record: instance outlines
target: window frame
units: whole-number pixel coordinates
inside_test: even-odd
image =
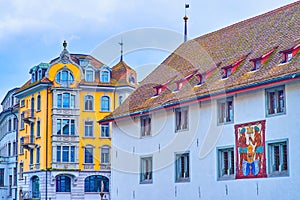
[[[94,156],[94,147],[89,145],[88,145],[84,147],[84,164],[94,164],[94,158],[93,160]],[[87,155],[88,151],[90,154],[91,155]],[[89,152],[89,150],[90,150],[92,151]],[[90,159],[92,160],[90,161],[89,159]],[[92,157],[90,158],[88,157]]]
[[[175,163],[175,183],[186,182],[190,182],[191,176],[191,167],[190,156],[190,152],[188,151],[186,152],[181,152],[175,153],[175,160],[174,165]],[[185,166],[185,163],[183,163],[184,167],[183,172],[182,170],[182,160],[179,161],[178,159],[183,157],[186,158],[187,156],[187,166]],[[184,172],[186,167],[187,168],[187,177],[185,174],[186,172]],[[185,162],[186,161],[184,159],[183,162]],[[183,177],[181,176],[182,174],[183,173]],[[181,163],[178,163],[179,162]]]
[[[140,184],[152,184],[153,182],[153,157],[152,155],[150,156],[144,156],[140,157]],[[147,162],[151,162],[149,163],[147,164]],[[147,169],[147,167],[148,168],[148,172]],[[146,166],[148,165],[148,167]],[[149,166],[150,164],[150,168]]]
[[[38,94],[37,99],[37,111],[36,109],[37,113],[39,111],[41,111],[41,96],[42,95]]]
[[[101,124],[100,127],[100,138],[110,138],[110,124],[108,123],[104,124]],[[108,136],[107,134],[108,131]],[[106,134],[103,134],[104,133]]]
[[[68,86],[74,83],[75,80],[74,77],[73,73],[68,69],[64,69],[67,67],[64,67],[64,68],[57,72],[55,76],[55,82],[63,86]],[[62,73],[66,73],[67,75],[67,80],[64,80],[64,74]]]
[[[175,108],[174,112],[175,114],[175,132],[178,132],[185,131],[189,130],[189,117],[190,119],[189,112],[189,108],[190,107],[187,106],[183,107]],[[183,113],[188,112],[185,114]]]
[[[94,111],[94,97],[91,95],[85,95],[84,98],[84,111]]]
[[[100,71],[100,82],[105,83],[109,83],[110,81],[110,71],[108,70],[104,70],[106,69]]]
[[[92,120],[85,120],[84,123],[84,137],[94,137],[94,121]],[[87,124],[87,123],[91,123],[92,124]]]
[[[56,181],[56,192],[58,193],[62,192],[63,193],[71,193],[72,189],[71,188],[71,177],[70,177],[66,175],[57,175],[55,179]],[[61,182],[63,181],[65,181],[63,185]],[[60,179],[63,177],[64,177],[64,180]],[[62,187],[63,186],[65,187]]]
[[[103,164],[110,164],[111,162],[111,148],[109,146],[105,145],[101,147],[100,148],[100,163]],[[106,152],[102,152],[105,151],[103,150],[108,151],[108,153]]]
[[[87,69],[85,69],[85,81],[88,82],[94,82],[95,80],[95,71],[93,69],[89,68]],[[89,74],[90,73],[92,74]]]
[[[5,179],[5,168],[0,168],[0,187],[4,187]]]
[[[152,130],[151,117],[152,119],[151,115],[142,115],[144,116],[140,116],[140,129],[141,137],[147,137],[152,135],[151,128]]]
[[[236,175],[235,168],[236,163],[235,158],[235,150],[233,146],[228,146],[224,147],[217,147],[216,151],[217,155],[217,180],[230,180],[235,179],[235,173]],[[224,155],[225,152],[228,153],[227,164],[227,174],[223,173],[223,166],[226,167]],[[233,155],[233,160],[232,158]],[[231,172],[232,170],[232,174]]]
[[[220,99],[217,100],[217,123],[218,125],[229,124],[234,123],[234,100],[233,96],[229,96],[231,97],[228,97]],[[231,108],[230,110],[229,104],[231,101]],[[224,111],[223,108],[222,103],[224,106]],[[221,118],[222,116],[222,120]]]
[[[110,97],[106,95],[102,96],[101,97],[101,101],[100,99],[101,105],[101,112],[110,112]]]
[[[56,120],[56,134],[54,135],[59,135],[63,136],[61,135],[68,136],[75,136],[76,134],[75,126],[76,122],[75,124],[75,119],[69,119],[59,118],[57,119]],[[68,122],[67,121],[68,127],[68,134],[65,134],[64,129],[64,125],[67,120]],[[60,124],[59,122],[60,120]]]
[[[41,136],[40,131],[41,133],[41,123],[40,119],[38,119],[36,125],[37,130],[36,131],[36,138],[40,138]]]
[[[274,87],[265,89],[265,107],[266,117],[270,117],[280,115],[285,115],[286,113],[286,92],[285,85],[282,85]],[[274,113],[270,113],[271,107],[271,101],[270,93],[274,93],[275,102],[272,102],[279,105],[275,105],[273,106],[277,106],[277,108],[272,108]],[[283,91],[283,107],[279,109],[283,110],[281,112],[277,111],[280,105],[281,104],[279,99],[277,98],[282,98],[278,96],[278,93],[281,91]]]
[[[71,109],[75,108],[75,99],[76,99],[74,94],[67,92],[62,92],[64,93],[59,93],[55,96],[57,97],[56,102],[56,107],[60,109],[66,109],[70,108]],[[66,96],[67,95],[69,96]]]
[[[269,141],[265,142],[267,143],[267,163],[268,177],[276,177],[289,176],[289,171],[290,167],[289,160],[289,142],[287,138],[286,139],[282,139]],[[279,146],[279,157],[280,155],[279,160],[278,170],[274,170],[273,167],[275,160],[273,153],[275,153],[274,151],[274,147],[276,146]],[[285,158],[286,161],[286,170],[281,169],[284,161]],[[284,159],[284,152],[283,145],[285,145],[286,151],[286,156]]]
[[[62,163],[75,163],[76,147],[74,145],[70,146],[66,145],[60,145],[56,146],[56,158],[55,162]],[[68,154],[67,155],[67,161],[64,161],[64,153]],[[64,151],[64,146],[65,147],[68,147],[66,148],[65,149]]]

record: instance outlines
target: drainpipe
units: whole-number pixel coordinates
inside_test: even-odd
[[[49,91],[49,87],[47,87],[47,91],[46,106],[46,151],[45,149],[46,155],[46,176],[45,191],[46,195],[45,193],[45,199],[47,200],[48,198],[48,152],[47,154],[48,148],[48,115],[49,117],[48,110],[48,103],[49,99],[48,101]]]

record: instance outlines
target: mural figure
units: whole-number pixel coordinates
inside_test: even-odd
[[[266,177],[265,154],[265,147],[264,143],[265,139],[265,120],[261,121],[253,122],[248,123],[235,125],[236,145],[236,153],[237,157],[236,162],[237,167],[236,168],[236,178],[257,178]]]

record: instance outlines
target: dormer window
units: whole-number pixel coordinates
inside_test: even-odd
[[[135,79],[133,75],[132,74],[129,78],[129,81],[131,84],[135,84]]]
[[[79,62],[80,66],[86,66],[90,63],[90,59],[89,59],[83,58],[85,59],[79,59]]]
[[[289,49],[284,50],[278,53],[282,53],[282,59],[281,63],[286,63],[290,62],[295,55],[299,52],[300,48],[300,44],[298,44],[293,47]]]
[[[42,78],[42,69],[39,69],[38,72],[38,80],[41,80]]]
[[[259,70],[264,63],[268,60],[271,55],[278,47],[277,45],[275,48],[274,46],[274,48],[270,50],[266,53],[259,57],[252,59],[250,59],[250,62],[252,62],[252,66],[253,66],[250,71],[254,71]]]
[[[196,85],[200,85],[204,83],[205,83],[205,74],[196,74],[196,76],[198,80],[198,84]]]
[[[36,81],[35,76],[35,72],[32,72],[31,77],[31,83],[35,82]]]
[[[232,70],[232,66],[229,66],[221,68],[223,69],[223,74],[222,79],[228,78],[232,73],[233,69]]]
[[[101,82],[105,83],[109,83],[110,81],[110,75],[109,71],[105,70],[103,70],[102,72],[101,70],[100,77]]]
[[[94,82],[94,71],[92,69],[88,69],[86,70],[85,71],[85,81],[90,82]]]
[[[257,70],[261,67],[262,63],[262,60],[260,59],[253,61],[253,68],[250,70],[253,71]]]
[[[171,80],[167,81],[166,83],[158,85],[154,87],[156,89],[156,93],[155,96],[159,95],[160,94],[166,89],[168,85]]]

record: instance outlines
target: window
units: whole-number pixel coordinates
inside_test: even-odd
[[[141,136],[150,136],[151,134],[151,117],[148,115],[144,116],[142,116],[140,117],[141,123]]]
[[[15,140],[13,143],[13,155],[16,155],[17,153],[17,146]]]
[[[74,77],[72,73],[68,70],[62,69],[64,70],[59,71],[57,74],[55,79],[57,83],[61,84],[63,86],[68,86],[74,82]]]
[[[33,161],[34,153],[33,149],[30,149],[30,165],[33,165]]]
[[[93,96],[90,95],[86,95],[84,98],[84,109],[87,111],[92,111],[94,110],[93,106],[94,102],[94,100]]]
[[[16,131],[18,127],[18,121],[16,117],[13,119],[13,130]]]
[[[152,161],[152,157],[145,157],[141,158],[141,164],[140,181],[142,183],[152,183],[152,174],[153,168]]]
[[[63,175],[60,175],[56,177],[56,192],[71,192],[71,178],[67,176]]]
[[[123,96],[119,96],[119,104],[120,106],[123,102]]]
[[[8,121],[8,132],[11,132],[12,130],[12,120],[10,118]]]
[[[12,175],[9,175],[9,189],[8,187],[9,192],[8,196],[11,197],[12,195]]]
[[[85,147],[85,151],[84,154],[85,152],[84,163],[93,163],[93,147]]]
[[[281,63],[286,63],[291,61],[293,57],[293,55],[292,51],[288,51],[290,52],[284,52],[283,55],[283,61],[282,59]]]
[[[104,138],[110,137],[110,134],[109,123],[105,124],[101,124],[101,137]]]
[[[93,82],[94,80],[94,71],[90,69],[89,70],[85,70],[85,80],[88,82]]]
[[[256,59],[258,60],[253,60],[253,68],[250,70],[253,71],[260,69],[260,68],[262,64],[262,60],[260,59]]]
[[[92,175],[94,176],[90,176],[86,178],[85,177],[84,186],[84,192],[101,192],[101,188],[103,184],[103,192],[109,192],[109,179],[106,177],[99,175]]]
[[[57,97],[57,108],[75,108],[75,95],[73,95],[69,93],[65,93],[61,94],[58,94]]]
[[[13,185],[16,186],[17,184],[17,168],[14,168],[13,171],[13,180],[14,178]]]
[[[4,187],[4,168],[0,168],[0,186],[3,187]]]
[[[176,126],[175,128],[176,132],[179,131],[183,130],[187,130],[188,128],[188,107],[183,107],[185,108],[176,108],[175,111],[175,120]]]
[[[229,77],[232,73],[232,67],[225,67],[227,68],[223,68],[223,74],[222,78],[224,79]]]
[[[41,109],[41,97],[39,94],[37,97],[37,111],[40,111]]]
[[[20,107],[24,107],[25,105],[25,100],[23,100],[25,99],[21,100],[21,104]]]
[[[129,82],[132,84],[136,83],[135,82],[135,79],[133,75],[132,74],[129,78]]]
[[[75,120],[71,119],[57,119],[57,135],[62,135],[60,134],[67,135],[75,135]]]
[[[19,179],[23,179],[23,176],[24,164],[22,161],[19,165]]]
[[[35,176],[30,180],[32,181],[31,186],[32,184],[32,198],[40,198],[40,194],[39,185],[40,187],[39,181],[39,177]]]
[[[106,83],[108,83],[110,80],[110,75],[109,71],[101,71],[100,76],[100,78],[101,82]]]
[[[37,123],[37,130],[36,137],[40,137],[40,120],[38,120]]]
[[[267,109],[267,117],[268,115],[279,114],[284,114],[285,112],[285,95],[284,86],[280,86],[280,87],[271,88],[266,90]]]
[[[8,156],[11,156],[11,143],[9,141],[8,146]]]
[[[268,143],[268,151],[269,171],[269,175],[274,176],[288,175],[288,149],[287,140],[284,141]]]
[[[24,141],[24,137],[21,137],[20,140],[20,154],[24,154],[24,146],[23,148]]]
[[[224,123],[233,122],[233,99],[232,97],[228,97],[228,98],[220,100],[217,101],[218,117],[218,122],[219,124]]]
[[[175,169],[175,174],[176,182],[185,182],[190,180],[189,177],[190,177],[189,168],[189,153],[183,153],[181,154],[176,154]]]
[[[101,150],[101,164],[109,164],[110,162],[110,148],[108,147],[102,147]]]
[[[218,177],[223,179],[230,178],[234,178],[234,167],[235,169],[234,162],[234,149],[232,148],[224,148],[222,149],[218,149]]]
[[[101,111],[104,111],[109,112],[110,110],[110,98],[107,96],[102,96],[101,99]]]
[[[40,162],[40,147],[37,147],[36,150],[36,164],[39,164]]]
[[[22,112],[20,117],[21,121],[20,119],[21,123],[20,124],[20,129],[24,129],[24,118],[25,116],[24,112]]]
[[[75,146],[57,146],[56,149],[56,162],[75,162]]]
[[[93,121],[85,121],[84,124],[85,122],[84,126],[85,128],[84,131],[85,129],[84,133],[86,137],[93,137]]]

